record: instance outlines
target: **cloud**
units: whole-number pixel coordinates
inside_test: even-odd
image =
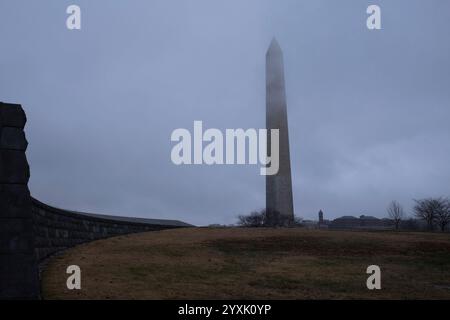
[[[28,114],[27,135],[30,144],[27,154],[32,170],[30,190],[40,200],[69,209],[146,217],[175,218],[198,224],[235,222],[236,215],[265,206],[264,178],[259,176],[259,166],[176,167],[170,162],[171,130],[192,127],[194,120],[201,120],[209,128],[262,128],[265,123],[265,51],[272,37],[277,36],[285,54],[288,107],[295,207],[296,213],[306,218],[315,218],[320,208],[328,219],[347,214],[369,214],[385,216],[385,206],[395,198],[409,208],[416,197],[450,195],[448,184],[450,151],[446,144],[448,137],[450,67],[447,18],[450,5],[441,1],[381,1],[383,30],[372,33],[365,28],[365,1],[206,1],[133,1],[129,2],[79,1],[83,19],[81,32],[70,32],[65,27],[67,1],[44,1],[37,3],[7,0],[0,4],[0,35],[3,49],[0,61],[0,97],[2,101],[22,103]]]

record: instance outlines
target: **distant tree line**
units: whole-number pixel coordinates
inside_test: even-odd
[[[424,229],[423,224],[425,224],[427,230],[432,232],[436,228],[443,232],[450,226],[450,202],[449,198],[437,197],[439,198],[429,198],[414,200],[415,204],[413,208],[414,217],[407,217],[401,204],[397,201],[393,201],[388,205],[387,210],[388,216],[392,221],[396,230],[402,229],[409,230],[417,230]],[[279,227],[302,226],[302,219],[297,217],[293,219],[289,216],[283,215],[276,211],[259,210],[246,215],[242,215],[238,216],[238,225],[245,227]],[[420,223],[421,220],[425,223]]]
[[[414,200],[415,204],[413,208],[413,211],[416,218],[425,222],[428,230],[433,231],[435,227],[438,227],[440,231],[444,232],[450,223],[450,200],[447,198],[440,197],[438,198],[429,198]],[[404,211],[401,205],[396,201],[392,201],[387,208],[389,218],[393,220],[396,230],[398,230],[401,222],[405,219]],[[414,229],[414,220],[408,219],[406,226]]]
[[[277,211],[267,211],[264,209],[262,210],[253,212],[248,215],[242,215],[238,216],[238,225],[245,227],[282,227],[295,226],[300,225],[301,219],[296,217],[293,219],[290,217],[281,214]]]

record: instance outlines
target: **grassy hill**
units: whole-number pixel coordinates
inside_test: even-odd
[[[47,299],[346,299],[450,299],[450,234],[376,232],[353,232],[295,229],[244,229],[238,228],[222,229],[192,228],[152,232],[123,236],[97,241],[71,249],[59,256],[52,258],[43,273],[43,296]],[[82,290],[70,292],[66,287],[66,267],[74,264],[80,266],[82,271]],[[382,290],[369,291],[366,287],[366,267],[374,264],[380,266],[382,273]]]

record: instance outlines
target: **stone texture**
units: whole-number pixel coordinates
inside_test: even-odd
[[[0,134],[0,148],[5,149],[22,150],[20,151],[26,150],[28,144],[24,133],[22,129],[14,127],[2,127]]]
[[[59,209],[43,204],[33,198],[33,214],[35,241],[35,251],[38,261],[41,261],[50,255],[56,252],[85,242],[120,235],[140,232],[153,231],[178,227],[171,225],[156,225],[141,223],[135,223],[118,220],[105,219]]]
[[[28,163],[26,157],[25,152],[18,150],[0,149],[0,184],[19,184],[26,185],[28,182],[30,176]]]
[[[27,186],[22,184],[0,184],[0,212],[1,212],[0,216],[3,218],[25,218],[30,217],[30,213],[28,207],[30,204],[30,196],[29,191]]]
[[[34,299],[39,298],[40,285],[39,282],[38,269],[36,265],[34,255],[28,254],[0,254],[0,299]]]
[[[26,116],[24,111],[21,106],[22,105],[16,104],[8,104],[0,102],[0,127],[16,127],[22,129],[24,128],[26,121]]]
[[[17,219],[5,218],[0,218],[0,254],[4,254],[11,253],[9,254],[26,253],[33,254],[34,249],[33,224],[32,219],[25,219],[21,218]]]
[[[28,188],[29,169],[25,153],[27,144],[23,130],[26,120],[22,106],[0,103],[0,299],[35,299],[39,297],[39,282],[36,259],[34,252],[34,231],[31,206],[31,200]]]
[[[284,68],[283,55],[280,46],[274,38],[266,54],[266,128],[268,129],[267,148],[270,154],[270,129],[279,129],[279,170],[276,175],[266,176],[266,211],[270,213],[277,212],[285,217],[284,221],[293,221],[294,215],[292,189],[291,172],[289,142],[288,127],[287,109],[285,89]]]

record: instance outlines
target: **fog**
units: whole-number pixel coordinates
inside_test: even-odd
[[[194,120],[201,120],[206,128],[265,128],[265,54],[272,38],[276,36],[284,52],[295,215],[314,220],[320,208],[328,220],[343,215],[372,215],[384,218],[389,201],[398,200],[410,214],[413,199],[430,196],[450,196],[450,143],[450,57],[449,26],[450,2],[409,0],[387,1],[317,1],[219,0],[45,1],[2,0],[0,4],[0,101],[22,104],[28,116],[26,132],[29,143],[27,154],[31,170],[30,189],[34,197],[51,205],[73,210],[141,217],[177,219],[199,225],[236,222],[236,215],[265,207],[265,178],[259,174],[260,165],[174,165],[171,160],[171,133],[178,128],[193,130]],[[82,12],[82,29],[69,31],[66,27],[66,8],[71,4],[79,5]],[[368,30],[366,9],[369,4],[378,4],[382,11],[382,30]]]

